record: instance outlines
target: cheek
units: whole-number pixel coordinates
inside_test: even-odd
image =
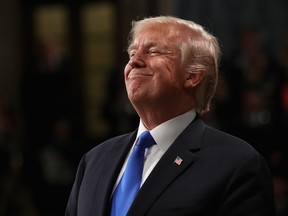
[[[180,76],[181,70],[176,62],[172,60],[168,60],[170,61],[166,61],[164,65],[163,63],[159,69],[163,72],[159,74],[162,76],[160,78],[165,80],[172,85],[173,85],[179,80]]]
[[[156,61],[150,62],[149,67],[153,70],[156,75],[158,74],[162,76],[169,76],[173,71],[175,67],[175,62],[172,61],[172,60],[165,58],[161,58]]]

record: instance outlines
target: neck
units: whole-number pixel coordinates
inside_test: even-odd
[[[141,107],[139,108],[135,107],[136,110],[141,120],[144,125],[148,130],[152,130],[153,129],[159,125],[184,113],[192,109],[194,107],[186,107],[185,109],[183,108],[178,110],[176,109],[173,110],[168,108],[164,109],[155,108],[147,107],[149,108]]]

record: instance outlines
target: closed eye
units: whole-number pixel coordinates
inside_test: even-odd
[[[150,49],[149,48],[149,53],[151,56],[155,56],[160,54],[162,53],[158,50],[154,48]]]
[[[133,57],[135,55],[136,51],[134,50],[132,50],[128,52],[129,58]]]

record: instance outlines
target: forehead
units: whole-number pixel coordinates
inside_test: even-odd
[[[175,27],[170,24],[155,23],[151,24],[147,24],[138,28],[136,28],[134,33],[133,38],[131,45],[135,45],[141,43],[145,43],[143,44],[150,43],[155,43],[165,45],[167,46],[171,44],[171,43],[174,44],[179,41],[175,39],[177,39],[177,35]]]

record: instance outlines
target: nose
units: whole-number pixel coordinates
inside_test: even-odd
[[[132,56],[130,57],[129,64],[131,67],[138,68],[145,67],[146,65],[142,55],[138,52],[136,53]]]

